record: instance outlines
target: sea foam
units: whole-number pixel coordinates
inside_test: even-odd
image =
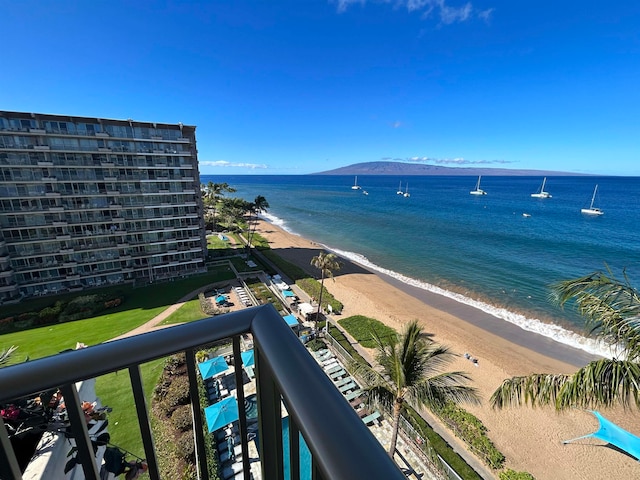
[[[587,352],[591,354],[608,358],[621,357],[621,352],[614,347],[600,340],[583,336],[557,325],[548,323],[500,308],[455,292],[450,291],[429,283],[409,277],[395,271],[384,268],[370,261],[363,255],[354,252],[346,251],[319,243],[324,248],[367,268],[389,276],[405,284],[447,297],[459,302],[476,308],[497,318],[515,325],[524,330],[544,336],[558,342]],[[260,217],[294,235],[300,235],[288,228],[285,220],[268,213],[262,213]]]

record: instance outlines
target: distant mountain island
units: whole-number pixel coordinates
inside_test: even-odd
[[[428,175],[449,176],[474,176],[478,175],[513,176],[585,176],[586,174],[552,171],[497,168],[477,167],[449,167],[409,163],[385,161],[378,161],[376,162],[367,162],[354,164],[327,171],[315,173],[315,175],[418,175],[426,176]]]

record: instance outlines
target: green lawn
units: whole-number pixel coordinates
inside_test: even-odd
[[[384,341],[391,336],[396,334],[396,331],[377,320],[369,317],[359,315],[355,315],[338,321],[339,325],[343,327],[358,343],[367,348],[374,348],[377,346],[371,333],[374,332]]]
[[[102,405],[111,407],[113,411],[108,414],[109,426],[109,433],[111,437],[111,443],[116,445],[144,459],[144,454],[136,410],[131,387],[129,370],[123,370],[97,378],[96,384],[96,394],[100,398]],[[148,363],[141,365],[141,373],[147,406],[149,412],[154,387],[157,383],[165,363],[165,359],[159,359]]]
[[[175,312],[159,324],[164,325],[185,323],[206,318],[210,315],[208,315],[203,313],[200,307],[200,303],[198,298],[196,298],[187,302]]]
[[[89,346],[98,344],[127,332],[150,320],[187,294],[205,285],[234,278],[233,273],[227,266],[210,273],[172,282],[151,285],[140,288],[127,290],[124,303],[107,314],[92,318],[0,335],[0,349],[15,345],[19,347],[14,356],[15,361],[22,362],[27,355],[31,360],[52,355],[66,349],[75,348],[77,342],[81,342]],[[26,304],[22,307],[26,309],[30,306]]]

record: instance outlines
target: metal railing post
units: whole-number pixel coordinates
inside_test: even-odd
[[[76,444],[77,454],[83,469],[86,480],[99,480],[100,476],[97,468],[96,461],[87,426],[87,424],[78,393],[74,384],[68,384],[60,387],[63,396],[66,409],[70,422],[70,428]]]
[[[145,454],[145,460],[148,466],[148,472],[151,480],[160,480],[160,478],[155,451],[155,447],[149,421],[139,365],[129,367],[129,373],[131,382],[134,401]]]
[[[201,480],[209,480],[209,475],[206,454],[205,441],[203,432],[202,409],[199,392],[194,349],[187,349],[186,354],[187,373],[189,379],[191,404],[193,420],[193,428],[195,441],[196,465],[198,472],[198,478]]]
[[[246,413],[245,406],[244,387],[244,383],[241,352],[240,345],[240,337],[236,335],[233,339],[233,348],[235,371],[236,393],[239,415],[239,427],[241,442],[243,470],[245,480],[250,480],[250,468],[248,446],[248,437]]]
[[[10,440],[6,426],[1,416],[0,417],[0,478],[8,480],[17,480],[22,479],[22,477],[17,459]]]
[[[262,460],[262,474],[263,478],[275,480],[284,480],[282,429],[280,396],[271,369],[259,349],[254,349],[254,354],[256,366],[259,372],[256,376],[257,384],[259,443],[259,455]]]

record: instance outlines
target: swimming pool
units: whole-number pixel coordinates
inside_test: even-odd
[[[311,480],[311,454],[301,434],[300,437],[299,443],[300,465],[300,480]],[[289,417],[282,418],[283,443],[284,469],[284,479],[290,479],[289,448]],[[256,446],[259,451],[259,440],[257,436],[255,437]]]
[[[300,468],[300,480],[311,480],[311,454],[301,434],[299,440]],[[285,417],[282,421],[283,439],[284,465],[284,479],[290,479],[289,452],[289,418]]]

